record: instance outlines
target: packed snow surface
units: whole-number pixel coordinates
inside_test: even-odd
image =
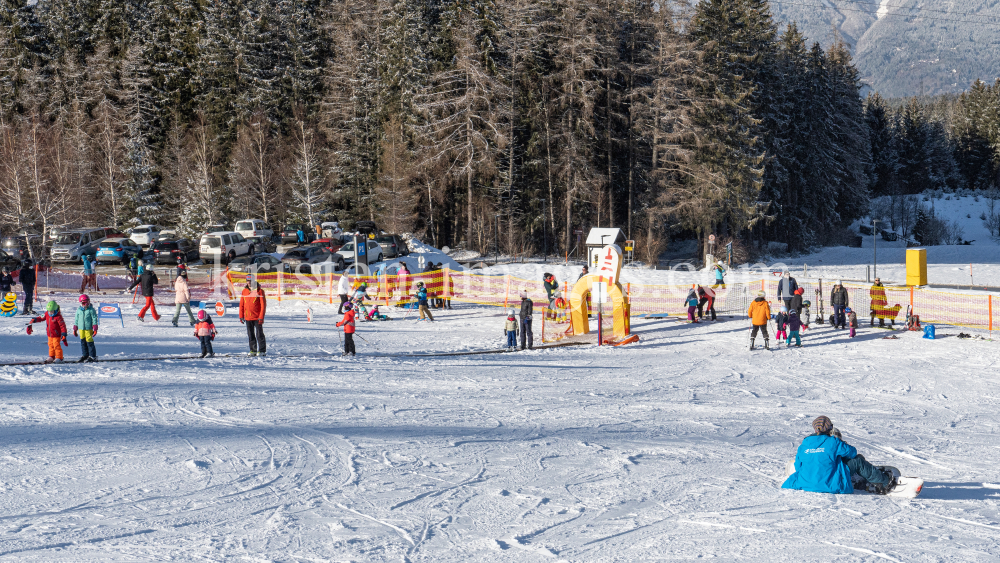
[[[855,340],[824,325],[806,331],[802,348],[748,352],[746,321],[733,318],[693,325],[666,319],[634,319],[640,343],[622,347],[577,346],[501,354],[420,357],[412,354],[495,349],[502,344],[501,310],[461,305],[421,324],[395,310],[391,322],[359,323],[358,358],[341,359],[334,307],[313,305],[314,322],[306,323],[304,304],[270,305],[265,324],[269,357],[221,356],[246,352],[246,335],[232,311],[218,319],[217,359],[0,367],[0,431],[3,435],[0,559],[12,561],[513,561],[671,561],[710,557],[757,561],[997,561],[1000,557],[1000,375],[1000,349],[994,341],[957,339],[957,330],[941,329],[937,340],[863,327]],[[865,495],[829,495],[779,489],[783,466],[819,414],[826,414],[867,459],[927,480],[922,494],[912,502]],[[199,348],[189,326],[137,321],[126,304],[126,328],[105,319],[96,341],[101,358],[194,354]],[[43,326],[26,336],[23,317],[0,319],[0,362],[43,358],[47,352]],[[79,341],[71,337],[67,358],[79,357]],[[73,295],[58,296],[71,320]]]

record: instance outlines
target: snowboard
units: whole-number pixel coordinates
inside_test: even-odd
[[[886,496],[896,498],[903,498],[910,499],[914,498],[921,492],[924,482],[922,479],[914,477],[903,477],[897,468],[890,466],[875,466],[879,469],[885,472],[891,472],[896,479],[897,483],[895,487],[886,493],[881,493],[859,476],[852,476],[852,481],[856,491],[863,491],[870,494]],[[786,463],[785,470],[785,480],[795,472],[794,464],[796,460],[792,459]]]

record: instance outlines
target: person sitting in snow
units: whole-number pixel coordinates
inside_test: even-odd
[[[515,351],[517,347],[518,322],[515,316],[515,309],[511,308],[505,322],[504,333],[506,337],[506,345],[507,351]]]
[[[783,482],[782,488],[824,493],[845,494],[853,494],[852,475],[858,475],[876,488],[876,493],[890,490],[896,485],[895,478],[872,465],[853,447],[844,442],[828,417],[819,415],[812,423],[813,434],[803,439],[798,448],[794,464],[795,471]]]

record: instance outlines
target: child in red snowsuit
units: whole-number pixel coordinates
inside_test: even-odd
[[[343,318],[336,326],[344,328],[344,356],[350,355],[355,356],[355,347],[353,339],[353,335],[355,331],[356,315],[353,304],[350,301],[344,304],[345,312]]]
[[[64,345],[68,344],[66,340],[67,336],[67,328],[59,307],[55,301],[50,300],[46,306],[46,312],[44,316],[36,317],[30,320],[26,330],[27,334],[32,334],[32,324],[38,322],[46,322],[46,333],[48,338],[49,352],[49,356],[45,363],[62,363],[64,358],[60,342]]]
[[[203,359],[206,355],[214,358],[214,351],[212,346],[212,342],[217,332],[213,320],[203,309],[198,312],[198,322],[195,327],[194,335],[200,340],[201,346],[201,356]]]

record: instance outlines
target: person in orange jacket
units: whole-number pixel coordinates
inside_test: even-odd
[[[265,292],[254,279],[252,275],[247,275],[246,280],[246,287],[242,290],[239,306],[239,320],[246,325],[249,340],[250,356],[266,356],[266,341],[262,326],[266,311],[266,299]]]
[[[748,315],[752,322],[752,330],[751,335],[750,350],[754,350],[754,340],[759,330],[763,333],[765,348],[769,350],[769,337],[767,329],[767,323],[771,316],[769,304],[766,300],[766,296],[764,291],[759,291],[756,298],[751,304],[748,310]]]
[[[352,302],[348,302],[344,304],[345,313],[341,321],[337,323],[337,327],[343,327],[344,331],[344,351],[343,356],[355,356],[355,347],[353,339],[356,323],[355,321],[356,315]]]

